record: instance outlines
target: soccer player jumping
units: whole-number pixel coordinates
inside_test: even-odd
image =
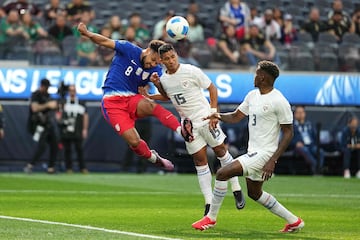
[[[157,40],[151,41],[145,50],[125,40],[113,40],[88,30],[85,24],[79,22],[78,30],[82,35],[87,37],[93,42],[97,44],[114,50],[115,54],[107,74],[103,87],[103,96],[101,106],[103,115],[106,120],[113,128],[127,143],[132,150],[138,155],[147,159],[151,162],[167,171],[174,171],[174,166],[171,161],[163,158],[154,150],[150,150],[146,142],[141,139],[135,127],[135,121],[139,118],[150,116],[154,116],[165,126],[181,135],[181,127],[179,121],[172,113],[161,106],[147,99],[142,95],[138,93],[138,88],[146,86],[149,82],[150,75],[155,72],[161,75],[162,69],[159,64],[159,57],[157,50],[164,42]]]

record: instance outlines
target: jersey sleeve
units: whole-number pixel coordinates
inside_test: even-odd
[[[237,109],[247,116],[249,115],[249,100],[251,92],[249,93],[245,96],[245,97],[243,102],[239,105]]]
[[[289,102],[283,97],[282,97],[280,101],[275,105],[277,109],[276,108],[278,119],[280,124],[292,124],[293,122],[293,116]]]
[[[193,66],[193,72],[194,80],[195,78],[198,82],[200,87],[204,89],[208,89],[211,84],[212,83],[210,79],[200,68]]]
[[[115,51],[121,54],[128,53],[126,52],[133,51],[136,47],[136,46],[129,42],[125,40],[115,40]]]

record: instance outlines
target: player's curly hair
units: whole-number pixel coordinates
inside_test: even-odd
[[[278,66],[274,63],[270,61],[265,60],[261,60],[263,61],[258,62],[259,69],[263,70],[265,72],[271,76],[272,76],[274,80],[279,76],[280,71]]]
[[[165,42],[160,40],[151,40],[148,45],[148,49],[149,48],[155,52],[157,53],[159,48],[163,45],[165,44]]]

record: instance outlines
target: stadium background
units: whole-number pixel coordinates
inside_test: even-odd
[[[25,129],[28,111],[28,99],[20,94],[28,93],[33,85],[39,80],[40,76],[25,79],[26,89],[21,92],[16,92],[17,81],[11,86],[11,74],[7,74],[8,70],[19,69],[24,69],[28,71],[39,68],[45,71],[55,69],[67,69],[63,66],[42,67],[30,65],[25,61],[7,60],[1,62],[0,97],[3,105],[6,118],[6,138],[0,143],[0,170],[9,171],[17,171],[22,168],[31,155],[35,144]],[[360,91],[360,79],[358,73],[342,73],[336,72],[337,68],[328,63],[329,70],[335,70],[334,74],[339,77],[339,81],[328,91],[336,91],[343,97],[337,102],[308,102],[308,92],[313,90],[311,85],[298,94],[304,97],[291,102],[291,104],[303,104],[308,105],[308,117],[315,122],[322,126],[321,136],[324,146],[328,152],[327,163],[332,169],[329,174],[340,175],[342,171],[341,166],[341,161],[336,144],[338,131],[344,126],[348,115],[353,112],[360,117],[359,101]],[[102,118],[99,109],[99,102],[96,97],[89,101],[90,127],[89,137],[85,144],[85,158],[91,171],[118,171],[125,151],[127,147],[124,142],[116,136]],[[139,12],[142,16],[144,23],[151,28],[156,21],[160,20],[168,9],[176,9],[176,14],[181,15],[186,13],[188,1],[160,0],[155,2],[147,0],[141,1],[100,1],[90,1],[96,12],[95,24],[100,28],[111,15],[119,13],[124,19],[132,12]],[[294,1],[286,0],[264,1],[246,1],[252,5],[257,5],[260,12],[268,7],[279,6],[293,15],[299,26],[305,20],[311,6],[319,6],[323,17],[330,8],[330,1],[322,0],[317,1],[313,0]],[[151,137],[150,145],[157,149],[163,154],[170,158],[175,156],[174,148],[171,144],[170,132],[153,119],[152,126],[156,133]],[[206,36],[212,36],[213,30],[216,26],[216,14],[225,1],[217,0],[203,0],[198,2],[200,6],[199,16],[206,24]],[[239,71],[235,69],[229,70],[223,65],[214,63],[210,65],[211,69],[205,69],[205,73],[218,75],[224,72],[242,75],[248,73],[243,69]],[[179,172],[186,172],[193,171],[192,163],[188,156],[182,156],[176,160]],[[291,76],[300,76],[294,81],[301,86],[301,77],[308,76],[316,81],[319,74],[311,71],[306,72],[292,71]],[[236,101],[227,101],[225,96],[220,107],[222,111],[234,109]],[[345,9],[350,13],[360,1],[343,1]],[[279,173],[292,173],[288,164],[278,169]],[[31,1],[41,6],[47,1]],[[290,83],[284,86],[284,90],[292,87]],[[168,104],[164,104],[168,109],[175,110]],[[235,92],[234,96],[238,99],[240,93]],[[350,83],[350,87],[345,87],[346,82]],[[347,98],[350,90],[352,98]],[[83,94],[82,98],[87,99],[87,95]],[[10,87],[15,85],[15,91]],[[106,71],[102,67],[99,71]],[[75,72],[81,70],[75,68]],[[307,173],[299,171],[295,173]]]

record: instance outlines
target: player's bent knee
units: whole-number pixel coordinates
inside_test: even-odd
[[[230,178],[227,173],[226,169],[223,167],[219,169],[216,173],[216,180],[222,181],[226,181]]]

